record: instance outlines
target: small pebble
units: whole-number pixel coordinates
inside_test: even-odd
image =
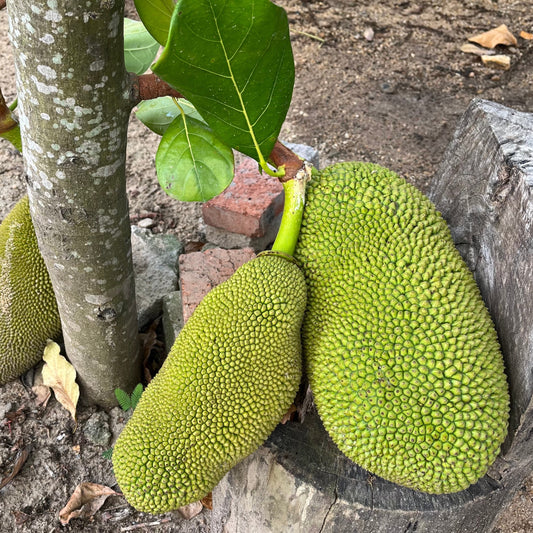
[[[391,94],[395,92],[395,86],[388,82],[384,82],[380,84],[380,88],[382,92],[387,94]]]
[[[156,224],[154,220],[151,218],[146,218],[142,219],[137,222],[137,226],[141,228],[147,229],[151,228]]]

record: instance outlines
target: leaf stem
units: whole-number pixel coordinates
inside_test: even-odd
[[[303,162],[301,167],[291,179],[283,182],[285,196],[285,200],[281,223],[276,239],[272,247],[272,251],[279,252],[292,256],[296,247],[301,225],[305,203],[305,195],[306,185],[311,176],[311,166],[308,162]]]
[[[153,73],[139,75],[131,74],[131,82],[130,103],[134,106],[144,100],[149,100],[164,96],[170,96],[178,98],[183,98],[183,95],[177,91],[171,86]]]

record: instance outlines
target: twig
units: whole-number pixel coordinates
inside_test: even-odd
[[[133,531],[145,527],[157,526],[171,521],[171,518],[166,518],[158,521],[150,522],[135,524],[134,525],[121,528],[121,532]]]
[[[325,43],[325,39],[313,34],[307,32],[295,30],[291,30],[292,33],[305,36],[318,41],[321,43]]]
[[[279,179],[282,182],[289,181],[295,177],[298,171],[304,167],[304,161],[301,159],[291,150],[278,141],[276,142],[269,158],[277,168],[284,166],[285,168],[285,175]]]
[[[170,96],[178,98],[182,98],[182,95],[168,84],[152,73],[144,74],[139,76],[132,74],[132,88],[130,100],[132,105],[136,105],[143,100],[148,100],[164,96]]]

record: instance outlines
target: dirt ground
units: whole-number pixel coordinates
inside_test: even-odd
[[[458,120],[472,98],[483,97],[522,111],[533,112],[533,41],[518,37],[521,31],[533,33],[533,11],[530,1],[500,0],[420,0],[416,2],[397,0],[370,0],[362,3],[351,0],[278,0],[289,11],[296,68],[294,99],[280,138],[318,148],[322,166],[344,160],[366,160],[388,166],[423,190],[438,167]],[[20,450],[27,449],[30,455],[22,469],[0,493],[0,531],[183,531],[207,531],[208,513],[204,512],[187,526],[175,513],[154,517],[133,511],[120,496],[111,497],[92,520],[76,519],[62,528],[57,515],[79,482],[103,483],[117,489],[109,461],[101,456],[106,448],[89,440],[87,422],[96,409],[81,409],[77,431],[67,415],[53,399],[44,410],[36,407],[33,396],[19,381],[0,387],[0,480],[12,471]],[[199,204],[183,204],[164,196],[155,177],[153,161],[158,138],[132,119],[128,152],[128,183],[132,220],[139,220],[146,212],[157,213],[155,232],[173,232],[185,243],[205,240]],[[497,49],[511,58],[511,68],[504,72],[483,65],[479,57],[459,51],[467,38],[490,29],[505,23],[518,38],[518,45]],[[24,192],[22,158],[4,142],[0,142],[0,216],[4,216]],[[533,477],[526,480],[509,508],[503,511],[493,531],[500,533],[523,533],[533,531]],[[15,97],[13,60],[7,34],[7,12],[0,10],[0,83],[7,102]],[[107,416],[115,433],[121,426],[123,413],[117,408]],[[133,17],[132,2],[127,1],[127,13]]]

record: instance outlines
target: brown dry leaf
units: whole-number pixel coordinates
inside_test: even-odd
[[[533,34],[531,33],[525,32],[527,31],[522,30],[519,35],[522,38],[526,40],[533,40]]]
[[[496,69],[503,70],[509,70],[511,62],[509,56],[501,55],[495,55],[491,56],[487,55],[483,55],[485,56],[481,56],[482,61],[485,65]]]
[[[204,507],[210,510],[214,509],[213,508],[213,503],[212,492],[211,492],[208,494],[203,498],[200,501]]]
[[[35,385],[31,388],[36,397],[35,402],[36,406],[46,408],[48,402],[51,396],[51,390],[49,386],[43,385]]]
[[[202,511],[203,507],[201,501],[197,501],[190,504],[180,507],[178,510],[183,517],[188,520],[192,519],[196,516]]]
[[[57,400],[69,411],[74,420],[76,420],[76,407],[79,397],[79,385],[75,382],[76,374],[74,367],[60,354],[60,348],[58,344],[50,340],[48,340],[44,352],[43,359],[46,363],[42,369],[43,383],[53,389]]]
[[[16,525],[19,526],[25,523],[30,517],[31,516],[21,511],[16,510],[12,512],[14,516]]]
[[[94,515],[100,508],[108,497],[114,495],[121,495],[107,486],[94,483],[82,483],[77,486],[66,505],[59,513],[59,518],[62,525],[68,524],[71,519],[78,518],[87,519]]]
[[[281,424],[285,424],[286,423],[292,419],[292,415],[297,411],[296,407],[293,403],[289,408],[288,410],[283,416],[280,422]]]
[[[488,55],[492,55],[496,53],[492,50],[488,50],[484,48],[478,46],[471,43],[466,43],[461,46],[461,51],[465,53],[469,53],[479,55],[477,56]]]
[[[26,461],[29,455],[29,448],[27,447],[19,451],[19,452],[15,461],[12,472],[7,476],[0,481],[0,490],[12,481],[20,471],[22,467]]]
[[[509,30],[506,25],[500,25],[500,26],[491,30],[475,36],[468,39],[469,41],[474,42],[486,48],[491,49],[498,45],[517,45],[517,40]]]
[[[34,383],[32,387],[32,390],[36,397],[35,402],[38,407],[46,408],[48,402],[51,396],[51,389],[43,383],[42,371],[42,367],[34,374]]]

